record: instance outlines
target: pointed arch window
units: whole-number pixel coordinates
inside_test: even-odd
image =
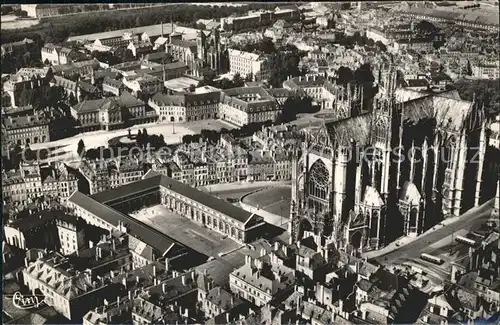
[[[374,137],[375,141],[377,141],[384,142],[386,139],[388,135],[388,128],[385,121],[383,119],[379,119],[375,124],[374,131]]]
[[[309,193],[314,196],[324,200],[327,198],[328,187],[329,183],[329,172],[327,168],[322,160],[317,160],[312,166],[309,173]]]
[[[410,212],[409,225],[411,228],[416,227],[417,227],[417,223],[418,211],[416,208],[412,208]]]
[[[453,166],[453,158],[456,148],[456,141],[454,137],[453,136],[448,139],[448,140],[445,145],[444,156],[444,162],[446,165],[446,169],[451,169]]]
[[[372,213],[371,220],[370,237],[375,238],[377,237],[378,227],[379,212],[375,211]]]

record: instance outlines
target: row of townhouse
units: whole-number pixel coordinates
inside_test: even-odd
[[[221,183],[244,181],[278,180],[283,181],[291,179],[291,150],[276,148],[264,150],[260,148],[252,150],[246,150],[238,145],[224,146],[220,144],[196,143],[180,145],[168,162],[157,161],[152,168],[160,173],[171,177],[181,182],[195,187]]]
[[[64,136],[65,132],[71,129],[71,119],[66,109],[62,107],[46,107],[42,109],[36,109],[31,105],[23,107],[14,107],[4,108],[2,112],[3,116],[1,127],[3,136],[2,143],[6,148],[12,148],[16,146],[28,146],[32,144],[41,143],[52,141]]]
[[[145,173],[144,165],[136,159],[117,158],[115,159],[83,160],[79,170],[88,183],[90,194],[98,193],[140,180]]]
[[[58,201],[61,203],[65,203],[67,199],[74,191],[78,189],[78,177],[69,171],[66,165],[60,163],[53,166],[41,165],[37,161],[30,163],[21,163],[19,172],[8,173],[4,173],[2,182],[3,186],[4,203],[25,206],[41,198]]]

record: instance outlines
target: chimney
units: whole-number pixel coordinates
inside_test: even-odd
[[[117,307],[121,306],[120,305],[120,296],[117,296]]]
[[[182,282],[183,286],[186,286],[186,276],[184,275],[182,275]]]
[[[110,277],[113,278],[115,277],[114,272],[113,270],[110,270]]]
[[[226,314],[226,321],[228,325],[230,322],[230,316],[228,312]]]
[[[261,248],[260,255],[261,257],[266,255],[266,250],[263,248]]]
[[[23,260],[25,260],[25,267],[27,268],[29,264],[29,261],[27,257]]]
[[[132,301],[132,292],[130,289],[128,292],[128,297],[129,301]]]
[[[126,276],[122,278],[122,284],[125,288],[126,290],[127,286],[127,277]]]
[[[274,246],[274,250],[276,251],[279,250],[280,244],[279,246],[279,242],[275,242]]]
[[[138,276],[136,276],[136,283],[138,283],[139,285],[140,281],[140,277]]]
[[[167,285],[168,284],[164,283],[162,285],[162,291],[165,295],[167,292]]]
[[[165,260],[165,267],[166,271],[169,271],[169,260],[167,257]]]
[[[152,271],[153,273],[153,277],[156,277],[156,265],[153,265]]]

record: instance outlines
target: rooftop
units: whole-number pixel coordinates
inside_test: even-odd
[[[75,273],[66,271],[63,267],[70,266],[65,261],[64,257],[54,252],[46,257],[43,257],[32,263],[24,270],[25,274],[29,274],[33,277],[44,283],[51,288],[69,300],[74,299],[84,294],[97,288],[98,284],[91,282],[89,274],[85,273]]]
[[[168,236],[149,226],[148,226],[141,222],[110,207],[105,204],[100,202],[94,198],[77,191],[67,201],[75,204],[89,212],[101,218],[116,227],[121,223],[129,227],[129,232],[132,236],[137,237],[146,244],[158,250],[163,254],[171,249],[172,245],[183,246],[181,245]],[[106,193],[118,189],[123,191],[124,185],[113,190],[102,192],[97,195]],[[131,183],[125,186],[130,187]]]
[[[124,29],[98,33],[75,36],[72,36],[67,39],[67,42],[76,41],[93,41],[97,39],[102,40],[111,38],[122,37],[125,33],[130,32],[134,34],[140,34],[145,33],[151,37],[158,36],[162,35],[162,27],[164,34],[168,34],[172,32],[171,24],[158,24],[154,25],[144,26],[132,29]],[[177,26],[174,25],[175,30]]]

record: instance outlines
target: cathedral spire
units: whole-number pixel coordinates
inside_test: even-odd
[[[351,85],[349,82],[347,85],[347,104],[350,105],[351,103],[352,98],[351,97]]]
[[[424,139],[422,154],[423,153],[423,170],[421,183],[421,187],[423,195],[425,196],[426,181],[426,177],[428,165],[428,151],[429,147],[428,144],[428,140],[426,136]]]
[[[402,142],[403,136],[403,132],[404,112],[404,103],[401,103],[401,117],[399,129],[399,147],[398,154],[397,175],[397,194],[399,197],[399,192],[401,188],[400,184],[401,166],[401,157],[403,150],[403,146]]]
[[[415,152],[416,154],[414,141],[413,139],[412,144],[410,156],[411,161],[410,170],[410,181],[412,184],[414,180],[415,168]]]

